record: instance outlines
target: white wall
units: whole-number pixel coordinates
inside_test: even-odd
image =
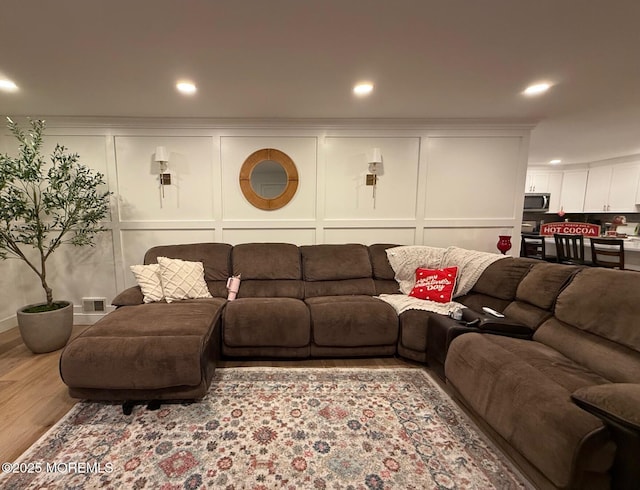
[[[100,236],[96,248],[62,249],[51,260],[51,279],[57,296],[80,304],[83,296],[105,296],[109,302],[123,288],[135,284],[128,266],[141,262],[145,251],[153,245],[217,241],[234,244],[254,241],[304,244],[357,242],[366,244],[379,243],[453,245],[494,252],[499,234],[519,236],[530,126],[484,122],[388,122],[275,122],[148,120],[48,120],[46,150],[58,141],[80,154],[85,164],[104,173],[114,194],[110,230]],[[280,210],[265,211],[254,208],[243,198],[237,178],[244,159],[255,150],[268,147],[280,149],[294,159],[299,175],[299,187],[292,201]],[[12,326],[14,311],[26,302],[40,301],[39,283],[19,262],[0,262],[0,282],[6,295],[0,307],[0,329]],[[165,146],[170,153],[169,169],[173,184],[165,187],[162,199],[158,181],[159,167],[153,158],[156,146]],[[364,185],[371,148],[380,147],[383,159],[374,201],[372,187]],[[1,151],[15,151],[15,146],[5,130],[0,139]],[[515,239],[512,254],[517,254],[519,245]]]

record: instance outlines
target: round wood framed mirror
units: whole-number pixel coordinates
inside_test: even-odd
[[[275,210],[281,208],[290,202],[297,190],[298,184],[298,172],[293,160],[285,153],[279,150],[271,148],[265,148],[256,151],[247,157],[242,166],[240,172],[239,181],[242,192],[246,199],[254,206],[263,210]]]

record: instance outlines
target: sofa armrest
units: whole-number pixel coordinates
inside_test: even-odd
[[[612,383],[608,384],[587,387],[579,389],[571,395],[572,399],[577,405],[607,422],[610,421],[640,433],[640,384],[632,383]]]
[[[638,465],[638,454],[640,454],[640,384],[634,383],[613,383],[587,387],[576,390],[571,396],[574,403],[586,411],[600,418],[608,427],[616,444],[616,454],[612,471],[612,488],[623,489],[637,488],[637,483],[640,479],[640,465]]]
[[[526,339],[532,338],[534,331],[529,327],[517,321],[507,318],[500,318],[473,310],[466,307],[463,311],[463,319],[467,325],[478,329],[480,332]]]
[[[127,289],[121,292],[112,300],[111,304],[117,307],[124,306],[144,304],[143,303],[144,296],[139,286],[135,286]]]

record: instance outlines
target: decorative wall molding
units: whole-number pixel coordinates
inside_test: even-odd
[[[134,283],[128,266],[141,262],[145,251],[153,245],[217,241],[235,244],[250,241],[289,241],[300,245],[344,242],[455,245],[494,251],[498,234],[519,234],[530,131],[537,121],[529,119],[273,119],[44,117],[48,124],[48,143],[68,140],[73,151],[79,146],[84,160],[106,174],[109,188],[114,194],[111,221],[104,224],[111,231],[97,247],[90,250],[88,262],[78,269],[74,253],[61,258],[57,280],[64,287],[70,273],[73,278],[72,288],[55,286],[78,306],[86,292],[112,300],[115,293]],[[300,177],[298,192],[287,206],[275,211],[257,210],[243,199],[237,176],[242,163],[251,152],[267,146],[285,151],[294,160]],[[171,156],[168,167],[173,179],[162,200],[153,154],[157,145],[166,146]],[[371,187],[365,184],[368,171],[367,152],[373,147],[382,149],[383,162],[374,202]],[[10,290],[0,314],[8,316],[24,303],[24,297]],[[75,322],[91,324],[101,316],[76,311]],[[15,326],[15,315],[0,322],[0,328]],[[477,199],[493,199],[493,206],[476,205]],[[515,241],[511,254],[517,254],[519,243]]]
[[[234,130],[241,129],[270,129],[303,130],[332,129],[380,130],[389,129],[417,130],[456,129],[466,130],[482,128],[490,130],[513,129],[531,131],[540,120],[531,118],[172,118],[118,117],[96,117],[32,116],[46,120],[49,128],[74,128],[85,129],[89,128],[108,129],[120,128],[141,129],[161,129],[165,128],[184,129]]]

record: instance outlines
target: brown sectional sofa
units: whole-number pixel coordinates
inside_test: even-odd
[[[637,436],[622,440],[619,429],[577,406],[573,399],[593,406],[610,417],[617,418],[626,429],[640,425],[640,398],[637,394],[640,381],[640,273],[596,268],[581,268],[573,274],[570,281],[555,297],[553,312],[536,328],[530,341],[503,336],[472,333],[459,336],[451,342],[445,364],[446,380],[458,397],[490,430],[503,447],[525,466],[540,487],[561,488],[608,488],[612,484],[610,471],[614,463],[619,466],[613,482],[618,488],[639,488],[640,447]],[[536,265],[520,284],[518,291],[540,299],[540,305],[549,304],[554,294],[542,287],[542,277],[561,276],[559,265],[545,264],[546,274],[538,274],[543,268]],[[622,476],[622,472],[630,469],[621,467],[622,449],[635,452],[635,476]],[[602,389],[625,394],[619,404],[598,395]],[[523,285],[527,278],[539,276],[537,292]]]
[[[142,304],[142,293],[137,286],[124,291],[112,301],[118,308],[69,344],[61,355],[61,375],[73,397],[110,400],[199,398],[206,393],[217,357],[273,358],[339,357],[397,355],[428,364],[444,378],[456,397],[486,431],[513,457],[540,488],[629,488],[637,482],[633,467],[640,457],[640,300],[640,273],[554,264],[523,258],[505,258],[490,264],[468,294],[456,300],[468,306],[465,319],[478,320],[471,326],[427,311],[409,310],[399,315],[375,295],[398,293],[398,285],[384,251],[392,244],[303,245],[250,243],[236,246],[213,243],[154,247],[145,254],[144,263],[154,263],[159,255],[203,262],[206,281],[213,298],[170,303]],[[243,274],[237,300],[227,302],[226,280],[230,275]],[[506,313],[505,320],[492,320],[479,312],[484,305]]]

